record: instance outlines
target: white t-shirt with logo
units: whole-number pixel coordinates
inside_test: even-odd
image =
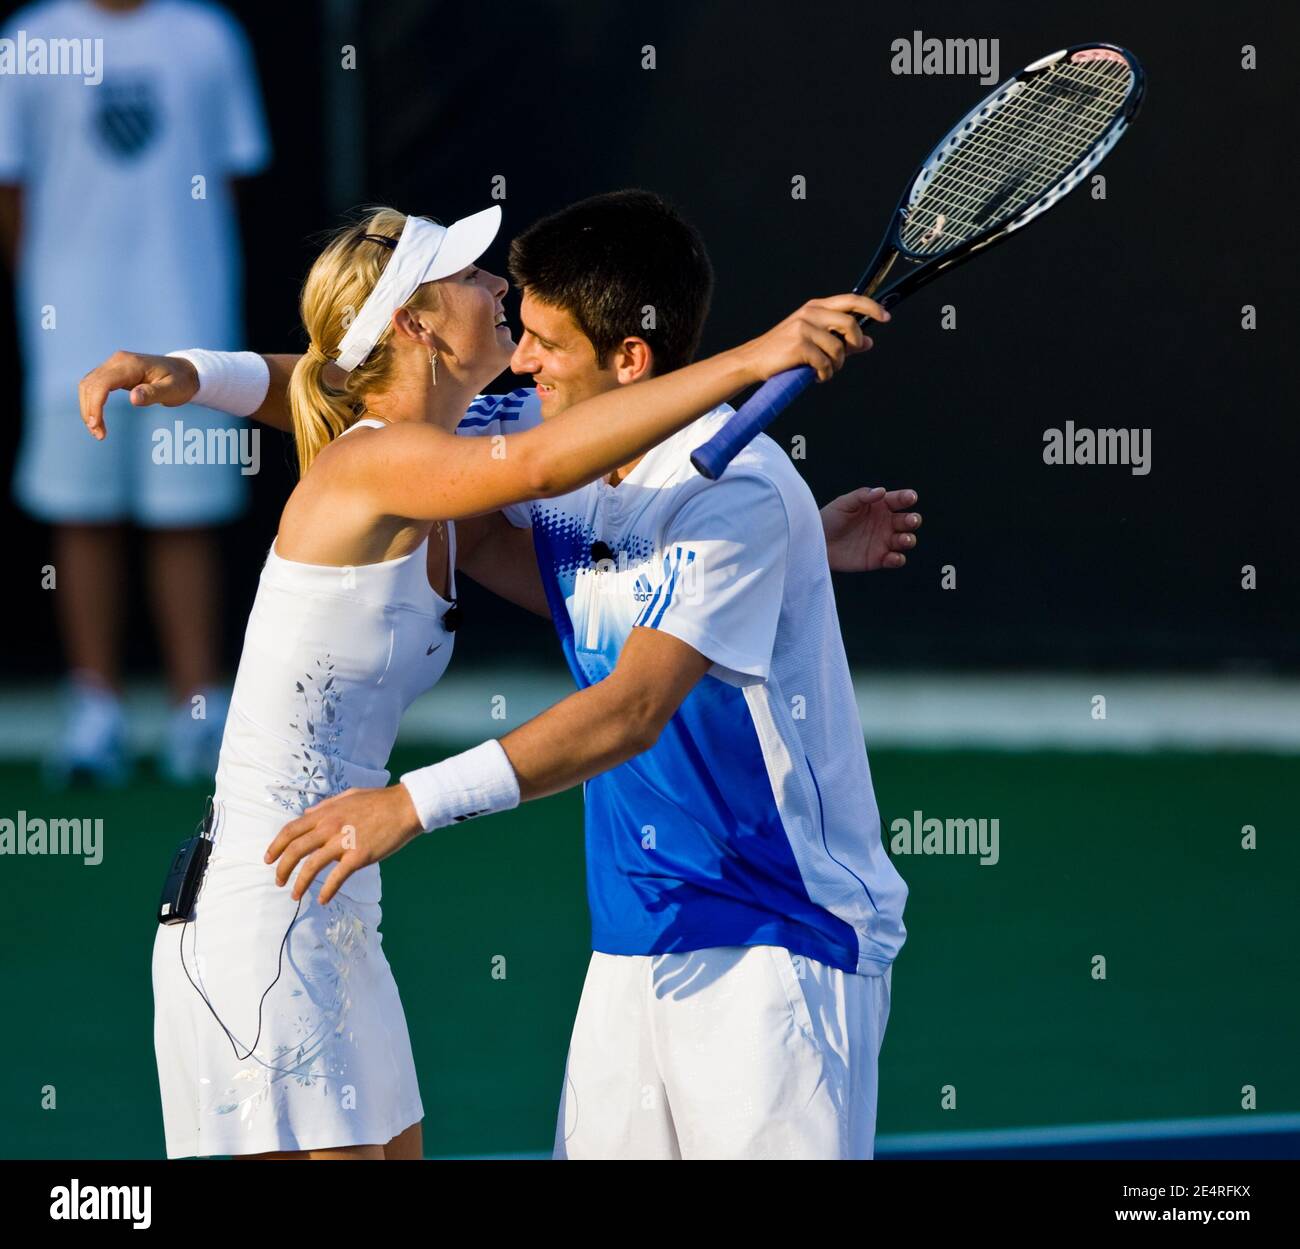
[[[17,314],[25,355],[28,406],[76,411],[76,380],[116,348],[155,349],[158,343],[191,343],[233,349],[241,346],[238,244],[230,179],[259,171],[269,159],[268,141],[252,59],[240,26],[222,8],[195,0],[148,0],[136,9],[114,13],[82,0],[58,0],[21,9],[8,20],[3,35],[14,40],[103,39],[102,81],[92,86],[79,76],[0,74],[0,182],[23,186],[24,199]]]

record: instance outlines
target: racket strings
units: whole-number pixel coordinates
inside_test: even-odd
[[[966,172],[975,180],[984,175],[986,185],[995,183],[1007,167],[1008,159],[1012,165],[1049,163],[1059,166],[1063,156],[1075,154],[1090,147],[1116,114],[1113,108],[1103,108],[1093,104],[1068,119],[1067,123],[1046,134],[1039,133],[997,117],[990,119],[983,149],[973,151],[965,158],[970,162]],[[994,144],[1003,145],[997,149],[998,161],[993,160]],[[1008,158],[1008,151],[1015,153]]]
[[[977,127],[941,167],[910,215],[916,239],[903,238],[923,254],[944,250],[1017,213],[1068,171],[1104,131],[1127,94],[1130,77],[1127,66],[1102,61],[1103,73],[1097,73],[1097,63],[1055,70],[1055,82],[1035,80],[1007,100],[996,113]],[[1059,83],[1100,78],[1109,80],[1110,92],[1098,91],[1090,103],[1067,110],[1053,107],[1065,97]],[[1093,81],[1084,81],[1085,88],[1096,90]],[[944,209],[942,222],[938,221],[940,206]]]
[[[1022,173],[1037,168],[1040,181],[1062,172],[1093,144],[1115,115],[1116,108],[1127,95],[1127,66],[1117,66],[1106,62],[1108,78],[1119,80],[1119,90],[1095,94],[1093,100],[1080,107],[1076,104],[1068,111],[1052,107],[1064,98],[1057,84],[1064,77],[1082,77],[1075,66],[1057,74],[1057,83],[1022,89],[974,131],[941,170],[945,183],[954,193],[954,203],[978,207],[989,186],[1005,183],[1007,173]]]
[[[1133,87],[1134,77],[1127,62],[1100,60],[1077,63],[1061,62],[1047,68],[1007,97],[943,159],[910,209],[900,237],[912,255],[934,255],[950,249],[1016,216],[1073,169],[1112,124]]]
[[[1031,99],[1024,89],[971,135],[933,181],[927,199],[946,199],[948,228],[930,241],[929,251],[937,251],[1016,213],[1059,178],[1089,149],[1114,117],[1114,109],[1093,103],[1067,111],[1053,107],[1062,97],[1035,92]],[[922,210],[920,222],[927,220]]]
[[[976,183],[982,174],[987,186],[995,185],[1009,164],[1038,163],[1050,160],[1059,165],[1062,153],[1086,150],[1114,117],[1114,111],[1092,105],[1071,119],[1070,123],[1047,135],[1029,131],[1009,121],[1005,122],[996,117],[990,119],[983,149],[974,149],[962,158],[968,163],[964,172]],[[994,144],[1003,145],[997,148],[994,160]],[[1008,151],[1015,152],[1009,158]]]

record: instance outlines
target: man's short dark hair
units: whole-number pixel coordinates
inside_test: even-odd
[[[591,342],[601,363],[627,336],[645,339],[654,353],[654,371],[660,375],[688,364],[696,352],[712,294],[713,270],[700,235],[666,201],[651,192],[632,189],[599,195],[579,202],[535,223],[512,241],[508,268],[515,283],[541,302],[567,311]]]

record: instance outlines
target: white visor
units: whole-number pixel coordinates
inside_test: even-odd
[[[394,312],[405,305],[420,285],[454,274],[477,260],[494,240],[500,226],[501,208],[496,205],[444,227],[422,217],[408,216],[397,245],[375,287],[365,301],[341,342],[336,364],[347,372],[353,370],[365,360],[390,322]]]

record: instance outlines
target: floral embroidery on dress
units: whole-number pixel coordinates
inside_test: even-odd
[[[294,1006],[282,1014],[279,1035],[262,1041],[251,1055],[240,1054],[244,1063],[214,1097],[208,1113],[235,1117],[250,1132],[263,1106],[281,1104],[291,1088],[305,1089],[323,1098],[339,1097],[348,1077],[354,1043],[352,972],[368,957],[369,927],[346,903],[337,898],[328,903],[324,918],[299,916],[285,951],[286,967],[298,982],[287,990]],[[294,684],[302,705],[289,724],[299,743],[291,751],[291,778],[268,788],[272,803],[296,815],[321,799],[341,792],[348,786],[340,743],[343,732],[340,691],[331,654],[326,654]]]
[[[367,957],[368,925],[336,899],[328,905],[323,939],[314,944],[298,970],[311,1005],[288,1024],[295,1042],[262,1047],[248,1058],[249,1065],[237,1071],[211,1112],[219,1116],[237,1113],[241,1122],[250,1129],[256,1112],[282,1081],[305,1088],[319,1088],[321,1096],[330,1096],[331,1083],[336,1097],[348,1071],[348,1049],[354,1042],[348,1023],[354,1003],[349,981],[355,966]]]
[[[315,660],[315,674],[309,672],[294,685],[304,705],[289,727],[300,736],[300,752],[291,753],[295,769],[295,783],[274,785],[271,790],[273,802],[287,811],[300,814],[316,800],[342,792],[346,787],[344,764],[338,745],[343,730],[338,709],[344,698],[335,681],[333,657],[328,654]]]

